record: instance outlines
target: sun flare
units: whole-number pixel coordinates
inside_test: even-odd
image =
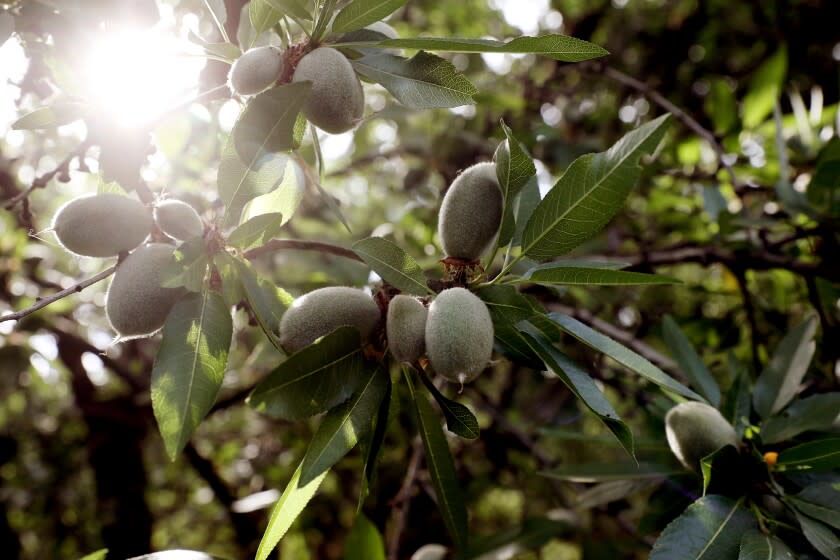
[[[85,74],[89,97],[97,109],[112,118],[117,125],[135,127],[150,123],[196,92],[200,72],[204,65],[204,59],[191,55],[191,44],[172,36],[157,31],[135,30],[111,34],[97,41],[90,50],[85,67]]]

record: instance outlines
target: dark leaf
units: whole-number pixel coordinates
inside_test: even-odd
[[[603,353],[652,382],[665,389],[670,390],[694,400],[705,401],[702,397],[684,386],[675,380],[643,357],[605,335],[594,330],[570,316],[554,312],[546,315],[564,331],[590,347]]]
[[[790,439],[805,431],[817,431],[840,427],[840,392],[815,395],[804,399],[797,400],[779,414],[768,419],[761,428],[761,437],[763,442],[767,444],[774,443]]]
[[[310,346],[294,354],[269,374],[257,386],[247,400],[256,410],[289,420],[300,420],[326,411],[347,400],[358,387],[364,367],[359,331],[351,327],[341,327]]]
[[[744,533],[757,527],[757,520],[737,502],[723,496],[709,495],[699,499],[686,509],[682,515],[668,525],[657,540],[650,556],[650,560],[719,560],[736,557],[739,552],[741,539]]]
[[[427,286],[425,276],[423,271],[414,259],[398,246],[389,240],[379,237],[371,237],[354,243],[353,250],[360,257],[384,280],[393,286],[406,293],[417,295],[428,295],[433,293]]]
[[[639,161],[642,156],[653,153],[661,141],[668,127],[670,115],[666,114],[640,127],[624,136],[606,152],[585,155],[575,160],[545,197],[534,212],[524,230],[521,245],[523,255],[539,260],[557,257],[570,251],[599,232],[622,207],[629,193],[635,186],[641,174]]]
[[[273,154],[295,149],[300,142],[296,137],[296,127],[300,110],[305,102],[312,82],[296,82],[272,88],[252,98],[231,132],[237,154],[248,170],[260,167],[263,163],[262,159]]]
[[[790,549],[781,541],[775,537],[763,533],[757,530],[751,530],[743,534],[741,541],[738,560],[794,560],[796,558]]]
[[[341,405],[328,412],[321,423],[309,446],[301,468],[300,484],[304,485],[328,470],[354,447],[372,428],[371,419],[378,409],[385,394],[387,385],[386,373],[382,368],[368,366],[362,375],[356,393]]]
[[[720,406],[721,396],[720,389],[716,381],[685,335],[670,315],[666,315],[663,322],[663,332],[666,344],[685,375],[694,388],[708,400],[710,404],[716,408]]]
[[[818,322],[814,316],[793,329],[785,336],[776,349],[771,359],[756,382],[753,392],[753,405],[762,418],[767,418],[784,408],[795,397],[815,351],[814,338]]]
[[[477,420],[468,407],[444,396],[431,381],[428,377],[425,372],[421,371],[420,376],[423,382],[438,403],[443,413],[446,420],[448,430],[453,433],[466,439],[477,439],[480,434],[480,428]]]
[[[545,333],[532,323],[527,321],[519,323],[516,327],[526,335],[526,342],[535,353],[541,358],[548,369],[563,381],[566,386],[594,413],[615,436],[629,455],[635,459],[633,437],[631,430],[623,421],[589,375],[569,358],[555,347]]]
[[[439,509],[452,538],[460,550],[465,550],[467,546],[467,513],[461,489],[458,482],[453,458],[437,415],[426,397],[415,391],[409,372],[404,370],[406,381],[416,408],[418,426],[425,450],[426,464],[434,487]]]

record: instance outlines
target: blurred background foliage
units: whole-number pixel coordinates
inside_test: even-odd
[[[379,112],[354,133],[321,137],[326,163],[325,189],[338,202],[353,231],[347,232],[315,191],[307,190],[300,210],[281,235],[348,245],[371,234],[389,236],[435,274],[441,274],[435,225],[439,197],[460,169],[491,157],[503,134],[498,121],[503,118],[538,162],[539,187],[544,193],[577,155],[605,149],[625,132],[674,105],[679,113],[660,154],[617,219],[576,255],[622,256],[637,270],[670,274],[684,283],[672,286],[533,289],[548,308],[568,310],[674,372],[660,332],[663,315],[672,314],[725,388],[734,377],[733,362],[759,371],[784,332],[810,314],[819,314],[818,351],[806,394],[838,387],[840,269],[835,265],[838,252],[838,116],[840,3],[829,0],[738,2],[719,0],[412,0],[389,21],[402,36],[508,37],[560,32],[595,42],[613,53],[603,60],[571,66],[530,55],[446,55],[479,88],[478,105],[449,110],[409,112],[377,86],[368,86],[368,112]],[[229,369],[220,401],[177,461],[169,463],[151,414],[147,378],[158,342],[155,338],[113,346],[103,310],[105,285],[101,283],[25,319],[0,323],[0,544],[3,558],[74,558],[107,545],[116,559],[164,548],[191,548],[230,558],[243,558],[263,532],[268,508],[291,475],[318,421],[290,424],[258,414],[243,404],[244,392],[274,366],[278,356],[242,310],[238,312]],[[90,97],[96,95],[84,64],[104,29],[154,24],[183,39],[190,28],[208,38],[215,32],[200,0],[96,1],[5,0],[0,7],[16,11],[15,32],[0,50],[0,201],[10,201],[38,177],[55,168],[89,134],[105,135],[102,151],[93,148],[25,203],[0,212],[0,312],[19,308],[105,268],[102,261],[69,257],[46,231],[59,204],[97,188],[100,168],[110,160],[112,174],[139,173],[150,188],[188,200],[210,221],[220,206],[214,182],[219,156],[238,109],[225,93],[170,114],[149,130],[125,127],[111,105],[91,127],[77,122],[48,131],[11,130],[15,118],[68,94]],[[594,493],[583,484],[558,483],[534,473],[559,464],[622,460],[622,450],[558,380],[502,361],[463,391],[460,399],[477,413],[483,434],[478,441],[451,440],[477,538],[515,530],[533,517],[565,523],[516,558],[645,558],[654,537],[687,502],[684,489],[668,485],[632,494],[627,482]],[[336,467],[280,548],[280,558],[341,558],[358,497],[361,458],[356,451]],[[660,425],[667,406],[658,393],[611,361],[571,344],[565,350],[595,376],[640,443],[640,458],[670,461]],[[323,254],[285,251],[259,258],[258,270],[295,295],[326,285],[363,285],[372,280],[365,266]],[[385,528],[414,447],[411,416],[403,411],[390,427],[376,487],[364,510],[379,528]],[[402,538],[401,557],[444,536],[428,476],[421,471]],[[204,91],[225,82],[226,64],[189,59]],[[228,30],[235,36],[243,1],[227,0]],[[299,188],[291,171],[283,188]],[[685,124],[690,120],[705,130],[706,138]]]

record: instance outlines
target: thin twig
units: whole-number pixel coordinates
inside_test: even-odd
[[[23,201],[35,190],[41,188],[45,188],[56,175],[66,175],[73,160],[77,158],[83,158],[88,149],[93,144],[89,139],[84,140],[59,163],[51,170],[34,179],[30,186],[5,202],[3,208],[7,210],[14,208],[19,203]]]
[[[114,273],[116,269],[116,264],[90,278],[84,280],[56,293],[44,298],[39,298],[34,305],[19,311],[0,316],[0,322],[15,320],[19,320],[53,303],[70,295],[81,292],[84,289],[108,277]]]
[[[323,242],[288,239],[274,239],[261,246],[247,251],[243,254],[247,259],[251,260],[259,256],[276,251],[288,249],[320,252],[335,255],[360,262],[364,262],[356,253],[349,249],[328,243]]]
[[[758,325],[752,296],[749,291],[746,275],[743,269],[728,267],[736,279],[742,297],[744,308],[750,328],[751,350],[754,371],[757,373],[761,371],[761,362],[759,356],[759,340]]]
[[[391,531],[388,546],[388,560],[398,560],[401,537],[404,530],[411,502],[411,494],[418,474],[420,461],[423,455],[423,448],[420,436],[416,436],[412,446],[412,454],[407,469],[406,475],[398,492],[392,501],[393,508],[390,518]]]
[[[707,141],[718,156],[719,164],[725,168],[733,185],[737,185],[738,181],[733,166],[726,161],[726,152],[714,134],[703,126],[689,114],[666,98],[657,90],[648,84],[609,66],[598,63],[593,63],[587,66],[594,69],[613,80],[636,90],[656,104],[668,111],[695,133]]]

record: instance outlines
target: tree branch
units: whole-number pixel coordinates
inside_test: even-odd
[[[251,260],[264,254],[276,251],[289,249],[296,250],[315,251],[334,255],[360,262],[364,262],[356,253],[349,249],[328,243],[323,242],[289,239],[274,239],[261,246],[247,251],[243,254],[247,259]]]
[[[37,189],[46,187],[55,176],[61,174],[60,179],[69,178],[68,173],[70,165],[74,159],[79,158],[83,160],[85,154],[92,144],[91,140],[85,139],[59,163],[51,170],[34,179],[30,186],[5,202],[3,208],[7,210],[14,208],[19,203],[27,199],[32,192]]]
[[[411,493],[418,474],[420,461],[423,455],[422,442],[419,435],[414,438],[412,449],[412,454],[408,464],[406,475],[398,492],[391,502],[393,508],[390,518],[391,532],[388,544],[387,560],[398,560],[401,537],[405,527],[412,497]]]
[[[53,303],[70,295],[81,292],[84,289],[108,277],[114,273],[116,269],[116,264],[92,277],[75,284],[50,296],[37,299],[35,304],[22,310],[0,316],[0,322],[15,320],[19,320]]]
[[[670,101],[662,94],[650,85],[605,64],[594,62],[583,66],[597,72],[617,82],[636,90],[654,103],[671,113],[687,127],[709,143],[718,156],[719,165],[726,169],[732,185],[738,185],[739,183],[732,165],[726,161],[726,153],[722,146],[713,133],[704,127],[690,115]]]

